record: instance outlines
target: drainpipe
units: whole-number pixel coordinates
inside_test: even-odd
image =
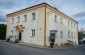
[[[44,44],[46,47],[46,3],[45,5],[45,23],[44,34]]]

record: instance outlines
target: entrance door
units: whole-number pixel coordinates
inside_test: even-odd
[[[21,42],[21,33],[19,33],[19,39]]]

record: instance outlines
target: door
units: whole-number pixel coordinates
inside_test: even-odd
[[[19,33],[19,39],[21,42],[21,33]]]

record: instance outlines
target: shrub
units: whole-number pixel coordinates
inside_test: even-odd
[[[53,48],[54,44],[55,43],[50,43],[50,47]]]
[[[15,39],[15,43],[19,43],[19,39]]]
[[[10,40],[10,38],[7,38],[6,42],[9,42]]]
[[[55,44],[55,46],[58,46],[58,44]]]
[[[61,46],[63,46],[63,43],[61,43]]]

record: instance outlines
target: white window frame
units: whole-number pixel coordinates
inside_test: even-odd
[[[60,37],[63,38],[63,31],[60,31]]]
[[[20,16],[18,16],[17,19],[18,19],[17,23],[21,22],[20,21]]]
[[[71,32],[71,36],[73,39],[73,32]]]
[[[35,37],[35,29],[31,29],[32,35],[32,37]]]
[[[71,28],[73,28],[73,24],[71,22]]]
[[[27,15],[24,15],[24,22],[28,21],[27,20]]]
[[[32,15],[32,20],[35,20],[36,18],[36,12],[33,12]]]
[[[55,19],[56,24],[57,22],[57,15],[55,15],[54,17]]]
[[[68,20],[68,27],[70,27],[70,24],[69,26],[70,22]]]
[[[63,18],[60,18],[60,23],[63,24]]]
[[[12,25],[14,22],[14,18],[12,18]]]

